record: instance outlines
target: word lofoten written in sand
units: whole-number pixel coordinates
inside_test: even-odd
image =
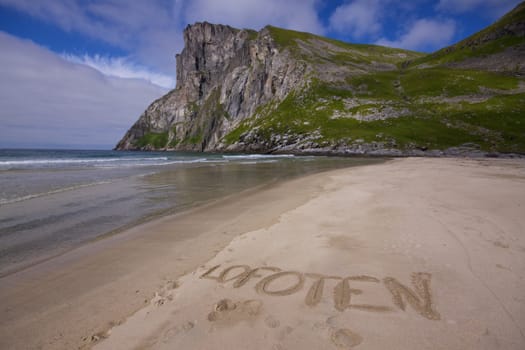
[[[321,301],[325,290],[325,281],[330,280],[336,281],[332,296],[335,309],[342,311],[349,309],[354,309],[372,312],[391,312],[396,310],[390,306],[353,303],[352,297],[363,293],[362,289],[355,288],[358,283],[373,283],[384,286],[391,295],[393,304],[404,312],[408,303],[418,314],[430,320],[440,320],[440,314],[436,311],[431,292],[431,273],[417,272],[411,275],[412,288],[403,284],[393,277],[386,277],[381,280],[375,277],[366,275],[359,275],[343,277],[311,273],[303,273],[295,271],[283,271],[279,268],[266,266],[253,268],[247,265],[233,265],[220,270],[221,265],[216,265],[205,272],[199,278],[215,280],[219,283],[233,282],[233,288],[239,288],[245,285],[252,279],[259,279],[255,285],[255,290],[260,294],[274,296],[285,296],[297,293],[304,288],[308,281],[312,283],[307,288],[304,303],[313,308]]]

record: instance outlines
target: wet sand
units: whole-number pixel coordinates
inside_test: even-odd
[[[0,328],[0,348],[67,348],[128,349],[135,348],[174,349],[246,348],[257,349],[318,349],[322,348],[393,349],[522,349],[525,345],[525,210],[525,162],[521,160],[398,159],[382,164],[331,171],[287,182],[271,188],[254,190],[175,217],[168,217],[133,229],[125,233],[83,248],[33,269],[2,279],[0,295],[3,304]]]

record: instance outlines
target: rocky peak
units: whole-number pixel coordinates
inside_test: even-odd
[[[287,51],[279,52],[267,27],[258,33],[251,30],[239,30],[226,25],[219,25],[203,22],[187,26],[184,32],[185,48],[176,56],[177,64],[177,88],[152,104],[144,113],[116,147],[120,149],[149,148],[158,148],[147,140],[154,135],[164,134],[159,142],[165,148],[197,150],[209,150],[218,147],[224,135],[244,119],[253,115],[257,107],[272,100],[280,101],[293,89],[302,86],[306,81],[303,76],[306,70],[306,65],[296,61]]]
[[[213,88],[216,82],[224,78],[225,73],[230,65],[240,65],[249,63],[247,62],[239,62],[247,59],[245,59],[249,51],[247,45],[248,33],[225,25],[216,25],[205,22],[187,26],[183,33],[185,45],[183,50],[180,54],[176,55],[177,67],[177,89],[185,89],[189,92],[193,92],[194,98],[201,98],[207,95]]]

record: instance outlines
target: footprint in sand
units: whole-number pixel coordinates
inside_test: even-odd
[[[290,326],[284,326],[278,330],[277,337],[277,339],[282,340],[283,340],[294,331],[294,328]]]
[[[501,241],[497,240],[492,242],[494,246],[501,248],[509,248],[509,245]]]
[[[162,339],[161,339],[163,343],[168,343],[172,338],[176,336],[182,332],[187,332],[194,328],[195,324],[194,322],[188,321],[178,325],[168,328],[163,332]]]
[[[180,282],[176,281],[168,280],[167,285],[166,283],[166,288],[168,291],[176,289],[180,287]]]
[[[280,324],[279,320],[276,319],[271,315],[267,317],[264,322],[270,328],[277,328],[281,325]]]
[[[249,300],[234,302],[229,299],[223,299],[214,305],[214,310],[208,314],[208,320],[211,322],[221,322],[226,323],[231,322],[235,323],[235,322],[254,318],[260,314],[262,303],[260,300]]]
[[[334,344],[335,345],[340,348],[349,349],[358,346],[362,342],[363,338],[358,334],[348,329],[344,328],[343,329],[339,329],[335,331],[332,335],[331,339]]]

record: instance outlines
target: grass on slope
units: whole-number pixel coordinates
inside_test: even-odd
[[[492,89],[512,89],[518,86],[518,78],[477,71],[434,69],[397,72],[382,72],[348,79],[346,84],[338,87],[315,82],[308,89],[291,94],[277,106],[270,105],[260,109],[257,117],[245,121],[225,138],[226,143],[233,143],[250,130],[256,130],[257,136],[271,145],[277,135],[288,135],[289,140],[309,138],[319,145],[348,144],[358,142],[382,142],[388,145],[403,148],[443,149],[469,142],[477,144],[484,150],[506,152],[525,152],[525,114],[522,107],[525,103],[525,94],[495,96],[483,102],[472,103],[460,101],[456,103],[425,102],[420,98],[460,96],[479,94],[481,87]],[[365,121],[354,118],[355,114],[381,110],[387,107],[401,112],[396,117],[382,120]],[[361,105],[347,105],[348,101],[360,99]]]
[[[515,77],[501,75],[494,73],[482,71],[466,70],[452,70],[444,68],[434,68],[430,69],[415,69],[404,71],[400,77],[400,82],[406,94],[410,96],[455,96],[476,94],[480,92],[480,88],[507,90],[514,89],[518,87],[519,80]]]
[[[369,96],[384,99],[397,99],[405,97],[412,99],[425,96],[447,96],[447,97],[479,94],[481,88],[500,90],[510,90],[518,87],[519,79],[515,77],[502,75],[490,72],[469,70],[452,70],[440,67],[425,69],[414,69],[399,71],[380,72],[373,74],[369,74],[348,78],[347,82],[357,96]]]
[[[168,141],[168,133],[166,132],[159,133],[149,132],[151,133],[147,133],[135,142],[135,146],[141,148],[150,145],[157,149],[166,147],[165,146]]]
[[[391,119],[371,121],[360,121],[353,118],[333,118],[334,112],[342,110],[342,99],[333,96],[330,92],[331,89],[325,86],[319,86],[301,95],[290,95],[268,116],[258,119],[251,128],[256,127],[258,136],[270,143],[273,135],[288,135],[297,136],[318,135],[314,142],[320,145],[355,142],[359,140],[363,142],[382,141],[391,142],[395,139],[395,144],[403,148],[411,143],[425,147],[439,148],[453,146],[465,142],[466,132],[455,129],[450,129],[436,118],[407,116]],[[248,129],[247,123],[228,135],[233,138]],[[349,99],[353,95],[347,91],[342,90],[338,91],[339,97],[346,94]]]
[[[308,45],[313,46],[312,41],[324,43],[333,47],[334,49],[323,50],[323,54],[328,56],[332,62],[341,64],[350,63],[367,63],[378,62],[398,64],[410,59],[414,59],[422,56],[423,54],[417,52],[406,50],[367,44],[352,44],[308,33],[284,29],[271,26],[266,26],[275,42],[282,48],[289,48],[292,52],[300,54],[299,40]],[[306,55],[302,55],[304,59],[309,60],[314,59]]]

